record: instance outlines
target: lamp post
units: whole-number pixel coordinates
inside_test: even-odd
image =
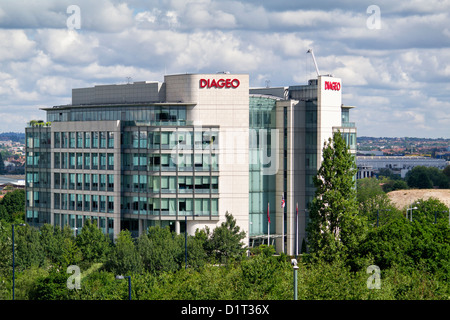
[[[124,278],[128,278],[128,292],[129,300],[133,300],[131,298],[131,276],[116,275],[115,279],[116,278],[118,280],[123,280]]]
[[[415,202],[417,203],[412,202],[414,203],[411,203],[411,207],[410,208],[407,208],[406,217],[407,219],[408,217],[408,211],[412,212],[410,214],[410,220],[412,223],[412,216],[413,210],[417,210],[418,209],[417,206],[413,207],[412,206],[415,204],[420,204],[420,202]]]
[[[12,280],[13,280],[12,287],[12,300],[15,300],[15,250],[14,248],[15,246],[14,241],[15,243],[14,236],[15,234],[14,229],[15,225],[13,223],[12,225],[12,265],[13,269]],[[18,224],[18,226],[25,226],[25,224]]]
[[[434,224],[438,223],[437,222],[437,213],[447,213],[447,211],[436,211],[434,212],[434,216],[435,220],[434,218]]]
[[[297,260],[295,259],[291,259],[291,263],[293,266],[293,275],[294,293],[294,300],[297,300],[298,298],[298,287],[297,278],[298,268],[299,268],[297,264]]]

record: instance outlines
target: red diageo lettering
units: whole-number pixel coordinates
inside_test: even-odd
[[[200,84],[200,88],[213,88],[211,87],[219,88],[235,88],[239,87],[240,83],[241,82],[237,79],[218,79],[220,80],[212,79],[200,79],[199,86]]]
[[[341,84],[338,82],[325,81],[325,85],[324,89],[326,90],[330,90],[339,91],[341,87]]]

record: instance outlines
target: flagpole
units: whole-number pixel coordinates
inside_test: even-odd
[[[296,256],[298,256],[298,201],[296,204]]]
[[[270,206],[268,201],[267,213],[268,221],[268,247],[270,244],[270,212],[269,210]]]
[[[284,232],[284,213],[285,209],[284,208],[285,204],[283,204],[282,207],[282,212],[281,223],[282,239],[282,244],[281,242],[282,248],[282,252],[285,253],[285,249]],[[284,195],[282,195],[282,202],[284,199]]]

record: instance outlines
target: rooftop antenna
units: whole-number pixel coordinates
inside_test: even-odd
[[[265,80],[266,88],[269,88],[270,86],[270,80]]]
[[[131,77],[126,77],[127,81],[127,84],[130,84],[132,79]]]
[[[311,53],[315,67],[316,71],[318,76],[320,76],[320,74],[316,60],[312,49],[308,49],[307,52],[307,53]]]

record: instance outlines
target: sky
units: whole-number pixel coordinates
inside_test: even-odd
[[[230,72],[249,74],[251,87],[300,85],[317,76],[311,55],[306,50],[313,49],[321,74],[331,74],[342,79],[343,104],[353,106],[350,120],[356,122],[358,136],[387,137],[450,138],[450,0],[353,1],[237,0],[152,1],[136,0],[125,1],[115,0],[0,0],[0,132],[23,132],[27,122],[33,119],[45,119],[45,114],[40,108],[71,103],[71,89],[102,84],[119,84],[131,81],[163,81],[165,74]]]

